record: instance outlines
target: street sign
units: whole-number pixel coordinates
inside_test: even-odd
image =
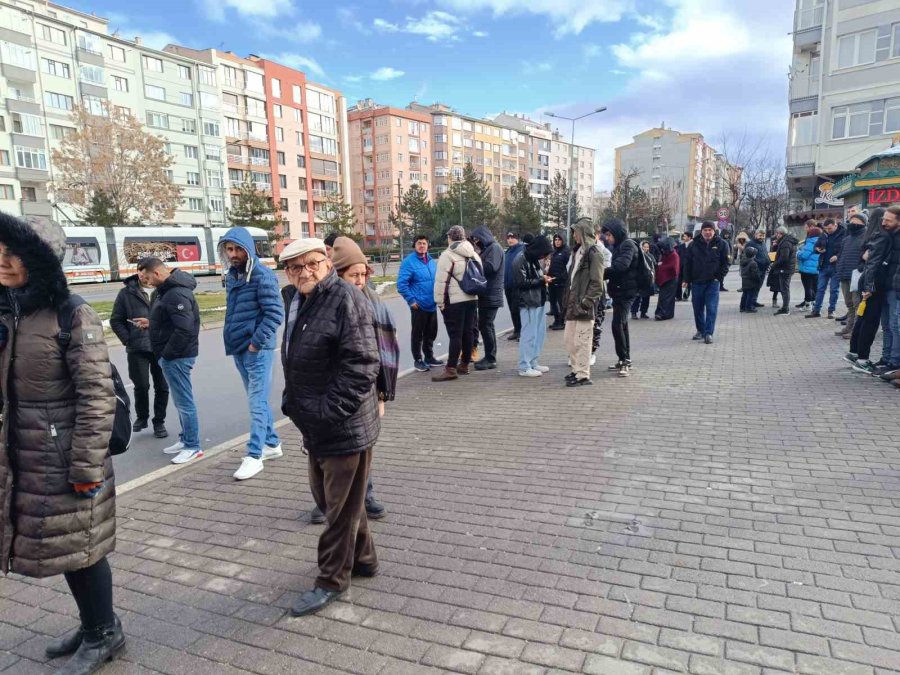
[[[727,221],[729,214],[729,210],[726,208],[720,208],[717,213],[719,221]]]

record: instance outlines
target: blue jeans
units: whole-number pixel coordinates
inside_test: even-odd
[[[755,307],[759,292],[759,288],[751,290],[743,290],[740,303],[740,309],[747,311],[748,310],[755,310]]]
[[[888,290],[886,296],[886,302],[882,311],[883,345],[882,357],[889,365],[900,366],[900,292],[893,290]]]
[[[830,290],[828,312],[834,312],[836,308],[840,290],[840,282],[834,265],[828,264],[819,271],[816,298],[813,312],[820,312],[824,301],[825,292],[830,282],[831,285]]]
[[[277,447],[280,443],[279,435],[274,431],[274,419],[269,403],[269,397],[272,385],[272,374],[275,351],[268,349],[252,353],[249,349],[233,356],[237,368],[241,376],[248,398],[251,421],[250,437],[247,446],[247,455],[259,459],[262,454],[263,444],[269,447]]]
[[[692,282],[691,287],[691,297],[693,308],[696,331],[704,336],[710,336],[714,334],[720,295],[720,284],[718,280],[713,280],[702,282]]]
[[[543,306],[534,308],[528,307],[520,307],[521,328],[519,346],[519,362],[518,367],[521,372],[539,365],[538,358],[542,350],[546,333],[545,315]]]
[[[186,450],[200,450],[199,420],[192,390],[191,373],[197,357],[189,357],[172,360],[160,359],[159,363],[169,386],[171,396],[178,413],[181,429],[179,439],[184,445]]]

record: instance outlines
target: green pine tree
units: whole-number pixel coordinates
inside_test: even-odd
[[[522,235],[526,233],[539,234],[541,227],[541,214],[537,203],[531,195],[528,183],[525,179],[520,177],[511,189],[508,197],[504,199],[499,220],[504,230],[513,230]],[[503,234],[497,231],[496,235]]]
[[[462,181],[452,182],[445,198],[448,219],[449,223],[444,231],[454,225],[462,224],[467,232],[479,226],[484,225],[491,227],[498,214],[496,206],[492,203],[490,189],[478,176],[471,164],[467,163],[464,169]],[[460,207],[463,211],[460,218]]]
[[[356,220],[353,207],[344,201],[343,196],[339,193],[335,193],[328,196],[325,204],[324,232],[329,233],[335,232],[340,236],[346,236],[357,242],[362,241],[362,235],[357,231]]]
[[[110,227],[118,225],[126,225],[130,223],[120,223],[117,213],[116,208],[114,203],[103,190],[98,189],[91,195],[88,208],[83,215],[83,219],[87,224],[104,227]]]
[[[419,234],[423,234],[431,239],[441,234],[435,231],[435,225],[432,206],[428,199],[426,191],[417,184],[413,184],[403,195],[400,202],[400,212],[397,216],[397,226],[403,238],[404,250],[411,246],[412,239]]]
[[[267,231],[270,240],[278,240],[282,236],[278,228],[282,221],[279,209],[273,204],[271,196],[257,187],[247,171],[244,180],[239,189],[239,194],[232,199],[232,207],[228,212],[228,219],[232,225],[236,226],[260,228]]]
[[[569,222],[575,223],[580,216],[580,207],[576,194],[572,193],[571,216],[569,221],[569,191],[567,178],[557,170],[550,184],[549,191],[543,202],[541,216],[543,221],[556,229],[564,229]]]

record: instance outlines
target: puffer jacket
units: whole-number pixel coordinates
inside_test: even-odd
[[[617,219],[612,219],[604,224],[603,228],[613,234],[616,243],[612,252],[612,261],[605,273],[607,281],[607,292],[612,299],[621,299],[634,298],[638,293],[637,277],[639,268],[643,263],[638,246],[632,239],[628,238],[628,230],[624,223]]]
[[[900,228],[894,230],[891,236],[891,247],[887,257],[886,285],[893,290],[898,290],[898,280],[900,280]]]
[[[137,274],[127,277],[123,282],[125,286],[117,295],[110,317],[110,326],[117,337],[126,347],[126,352],[152,352],[148,330],[139,328],[128,321],[137,318],[150,318],[151,301],[143,291]]]
[[[727,274],[729,267],[729,254],[730,248],[728,242],[717,234],[708,242],[703,239],[702,233],[698,233],[688,249],[684,265],[684,281],[688,283],[701,283],[715,281],[722,282]]]
[[[397,290],[407,303],[409,305],[417,304],[422,311],[433,312],[437,309],[434,299],[434,285],[437,267],[437,261],[427,252],[424,260],[414,251],[405,258],[401,264],[397,280]]]
[[[518,254],[524,251],[525,245],[521,242],[509,247],[505,252],[504,269],[504,290],[511,290],[516,288],[516,281],[512,269],[512,265]]]
[[[219,254],[223,267],[228,269],[226,276],[226,312],[223,334],[226,355],[242,354],[252,344],[257,350],[274,349],[276,345],[276,336],[279,326],[285,321],[277,277],[272,271],[260,263],[252,236],[244,227],[233,227],[220,239]],[[226,243],[235,243],[249,254],[244,270],[239,270],[230,265],[224,250]]]
[[[798,252],[799,272],[807,274],[817,274],[819,269],[819,263],[821,256],[820,252],[814,251],[821,237],[815,236],[808,236]]]
[[[285,382],[281,411],[289,417],[302,434],[304,446],[313,457],[339,456],[362,453],[374,446],[381,430],[377,407],[376,385],[380,364],[372,305],[362,292],[340,279],[333,271],[319,283],[311,294],[303,298],[291,331],[282,341],[282,360]],[[284,299],[290,304],[295,293],[287,291]]]
[[[449,298],[449,304],[456,304],[464,302],[477,300],[478,296],[465,293],[460,287],[459,282],[464,275],[467,261],[473,259],[481,265],[481,260],[470,241],[458,241],[451,244],[439,257],[433,291],[434,300],[438,307],[443,309],[447,298]]]
[[[21,290],[0,289],[0,390],[3,400],[3,422],[0,434],[0,572],[11,571],[33,577],[46,577],[91,566],[115,549],[115,490],[113,468],[108,449],[116,407],[109,360],[100,319],[89,305],[81,305],[74,311],[71,341],[65,350],[58,342],[58,310],[70,296],[60,261],[65,248],[65,235],[59,225],[43,219],[20,220],[0,213],[0,241],[21,258],[29,273],[29,284]],[[94,498],[79,497],[73,490],[73,483],[104,483]]]
[[[471,234],[471,238],[480,244],[481,248],[479,255],[482,262],[483,272],[487,282],[487,287],[484,293],[478,296],[478,306],[484,308],[499,308],[504,306],[504,252],[486,227],[482,226],[475,229]]]
[[[793,274],[796,270],[798,239],[792,234],[786,233],[777,244],[775,249],[776,257],[771,266],[770,275],[779,274]]]
[[[547,290],[543,270],[541,266],[541,259],[551,254],[552,246],[545,236],[539,235],[530,243],[526,245],[524,249],[513,262],[512,271],[516,280],[518,296],[520,307],[529,308],[543,307],[547,300]]]
[[[199,351],[200,314],[193,291],[197,284],[196,279],[191,275],[177,268],[156,291],[156,299],[151,308],[149,332],[152,349],[156,357],[168,360],[196,357]]]
[[[550,284],[554,287],[568,287],[569,272],[568,268],[570,260],[571,252],[565,244],[559,248],[554,247],[550,262],[548,275],[554,279]]]
[[[761,273],[765,274],[772,262],[769,257],[769,248],[766,246],[765,239],[761,242],[754,237],[753,240],[748,244],[757,250],[756,261]]]
[[[861,224],[850,224],[848,227],[848,234],[844,242],[837,264],[837,273],[840,281],[850,281],[854,272],[860,264],[865,231],[865,226]]]
[[[741,291],[754,291],[761,288],[763,276],[756,260],[756,250],[752,245],[748,244],[744,249],[740,262],[740,271],[742,283]]]
[[[604,293],[604,258],[597,248],[593,225],[590,221],[578,221],[573,226],[573,230],[579,233],[582,243],[572,256],[572,264],[567,276],[572,280],[567,287],[565,306],[565,320],[574,320],[593,321],[596,317],[597,302]],[[584,253],[579,258],[578,251],[583,249]]]
[[[824,250],[819,259],[818,270],[834,266],[837,264],[830,262],[831,258],[840,256],[843,246],[847,236],[847,230],[843,224],[839,224],[834,233],[830,235],[823,234],[824,239],[820,239],[818,243],[819,248]]]

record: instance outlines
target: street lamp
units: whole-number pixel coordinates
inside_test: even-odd
[[[570,161],[568,185],[567,214],[566,241],[569,245],[570,236],[572,211],[572,185],[574,161],[574,154],[575,122],[584,118],[603,112],[607,110],[607,106],[602,106],[592,111],[580,116],[574,117],[568,117],[551,112],[545,114],[550,117],[571,121],[572,125],[571,140]]]

